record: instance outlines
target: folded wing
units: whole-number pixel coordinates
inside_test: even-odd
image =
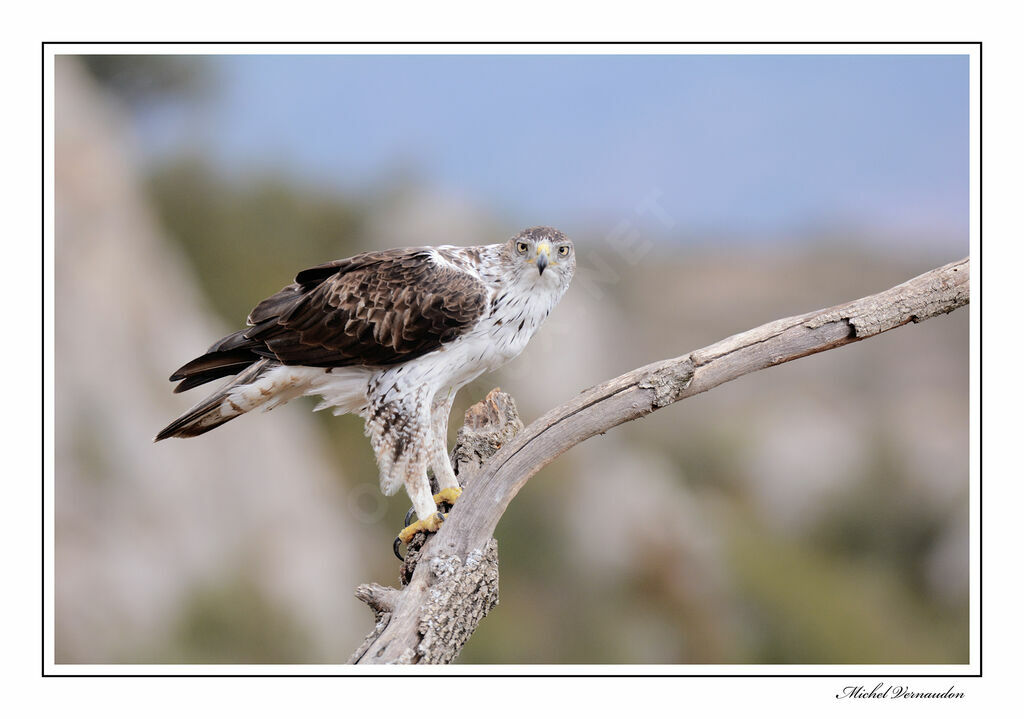
[[[171,376],[171,381],[180,381],[176,393],[242,370],[262,357],[286,364],[324,367],[357,365],[388,366],[407,361],[437,349],[474,327],[486,308],[487,296],[485,287],[476,277],[445,262],[437,262],[430,249],[406,249],[363,254],[299,272],[294,283],[259,304],[248,317],[250,327],[222,338],[202,356],[185,365]]]

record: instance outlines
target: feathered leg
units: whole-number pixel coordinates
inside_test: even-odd
[[[454,398],[454,392],[450,392],[443,400],[435,398],[431,414],[431,432],[429,452],[429,463],[434,473],[438,493],[433,495],[433,501],[439,508],[447,509],[452,506],[461,494],[462,490],[451,463],[447,448],[447,429],[449,417]],[[410,526],[415,507],[406,514],[405,526]]]
[[[434,499],[439,502],[438,496],[455,494],[449,501],[453,502],[460,492],[460,484],[453,469],[447,447],[447,433],[450,413],[454,399],[454,392],[450,392],[443,400],[435,399],[432,410],[431,427],[430,464],[434,472],[434,476],[437,482],[439,493]],[[450,499],[446,496],[442,499]]]
[[[404,484],[419,520],[403,529],[398,539],[407,543],[418,531],[436,532],[443,519],[432,496],[427,471],[431,453],[431,398],[426,388],[421,388],[397,400],[387,401],[388,394],[379,395],[371,390],[371,398],[366,413],[366,431],[371,440],[378,464],[382,491],[387,495],[393,494]]]

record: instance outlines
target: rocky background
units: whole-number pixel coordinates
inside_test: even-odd
[[[56,245],[55,650],[59,663],[176,663],[343,662],[369,629],[372,615],[351,596],[357,583],[397,581],[390,543],[408,506],[404,497],[380,497],[373,458],[358,419],[313,415],[305,399],[265,415],[246,416],[196,440],[152,443],[153,434],[200,396],[172,394],[168,374],[242,321],[253,304],[288,282],[296,269],[373,247],[501,241],[517,229],[430,186],[402,182],[354,197],[272,172],[226,177],[195,152],[144,164],[131,128],[134,87],[98,59],[61,58],[56,63]],[[956,663],[968,661],[968,312],[964,311],[746,377],[588,441],[547,467],[521,492],[499,527],[501,602],[462,652],[461,663]],[[586,387],[651,361],[684,353],[772,319],[831,305],[878,291],[957,257],[926,251],[896,253],[839,235],[763,248],[714,242],[620,242],[597,226],[575,234],[581,266],[573,288],[525,353],[507,368],[464,389],[452,418],[497,385],[514,395],[526,422]]]

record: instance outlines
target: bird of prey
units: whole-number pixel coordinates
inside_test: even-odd
[[[198,436],[260,406],[268,410],[301,395],[320,395],[318,408],[361,415],[376,458],[383,494],[392,495],[404,484],[419,520],[403,529],[397,541],[408,542],[417,531],[437,531],[443,519],[438,503],[453,504],[461,491],[447,452],[447,425],[454,398],[461,386],[517,357],[569,287],[576,265],[572,242],[560,231],[545,226],[526,229],[505,243],[471,247],[437,246],[369,252],[300,271],[294,282],[258,304],[247,319],[247,328],[228,335],[171,375],[177,393],[234,374],[228,383],[162,429],[155,439]],[[427,468],[432,467],[440,492],[432,496]]]

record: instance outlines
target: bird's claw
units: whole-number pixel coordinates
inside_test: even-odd
[[[461,496],[462,488],[445,488],[433,496],[434,503],[439,506],[443,504],[454,506],[455,501]],[[414,507],[410,507],[405,516],[403,527],[408,527],[412,521],[415,511]]]
[[[404,528],[395,539],[393,545],[393,551],[400,561],[405,561],[400,552],[400,546],[408,543],[419,532],[436,532],[448,515],[438,511],[427,518],[410,523],[414,514],[414,508],[410,508],[406,514],[404,521]],[[432,497],[436,506],[446,505],[451,508],[461,495],[463,489],[456,487],[444,488]]]
[[[405,527],[396,538],[393,545],[394,554],[401,560],[405,561],[399,552],[400,544],[408,544],[415,535],[421,532],[428,533],[432,533],[437,532],[447,516],[439,511],[424,519],[419,520]]]
[[[398,537],[402,542],[407,544],[412,538],[416,534],[420,532],[437,532],[445,518],[445,515],[438,511],[424,519],[419,520],[406,527],[399,533]]]

